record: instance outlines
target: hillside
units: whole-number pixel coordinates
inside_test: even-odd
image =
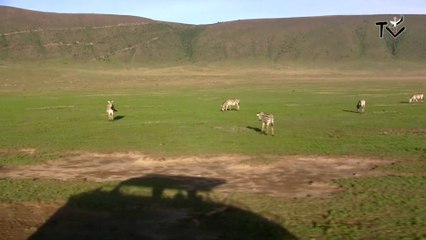
[[[41,29],[62,28],[91,27],[98,26],[115,25],[125,23],[147,23],[154,21],[146,18],[130,16],[109,15],[99,14],[63,14],[39,12],[10,7],[0,6],[0,32],[9,32],[31,30]]]
[[[37,12],[7,7],[0,7],[0,61],[45,60],[54,59],[84,61],[115,61],[139,64],[177,64],[199,62],[217,62],[238,61],[258,63],[271,63],[292,62],[304,64],[311,63],[350,62],[357,61],[366,62],[399,60],[422,63],[426,61],[426,19],[426,15],[406,15],[403,24],[406,28],[405,32],[394,40],[388,33],[382,40],[378,36],[378,28],[374,22],[391,20],[394,15],[313,17],[305,18],[244,20],[206,25],[188,25],[156,21],[144,18],[125,16],[93,14],[62,14]]]

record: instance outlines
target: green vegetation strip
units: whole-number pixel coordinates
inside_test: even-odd
[[[170,155],[189,155],[226,153],[263,154],[353,155],[392,158],[410,158],[423,156],[426,150],[425,104],[407,104],[407,93],[419,88],[422,83],[396,85],[387,88],[379,87],[382,83],[374,82],[360,86],[354,83],[299,83],[260,85],[244,85],[223,88],[190,88],[149,91],[121,90],[114,93],[84,92],[64,92],[59,94],[51,93],[42,95],[30,94],[0,94],[0,101],[8,103],[0,113],[0,149],[10,149],[33,148],[48,155],[53,152],[82,151],[139,151],[148,153]],[[266,136],[259,133],[261,125],[256,116],[259,111],[274,113],[276,136]],[[220,112],[220,105],[225,98],[236,97],[241,98],[241,111]],[[115,121],[111,122],[107,121],[105,107],[108,99],[113,99],[118,110]],[[366,114],[354,113],[356,101],[364,96],[367,101]],[[19,162],[19,159],[2,159],[0,163]]]
[[[302,239],[396,239],[424,239],[426,235],[426,208],[424,204],[426,200],[426,192],[420,189],[426,188],[426,177],[409,177],[388,176],[384,177],[373,177],[346,179],[337,181],[345,190],[329,198],[276,199],[268,197],[263,197],[246,194],[235,194],[233,198],[248,209],[259,213],[279,222],[289,230]]]

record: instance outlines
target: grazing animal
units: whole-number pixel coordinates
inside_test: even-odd
[[[365,110],[366,106],[366,102],[363,98],[362,100],[359,100],[356,106],[357,108],[357,112],[362,112],[362,114]]]
[[[240,108],[240,100],[238,99],[227,99],[226,102],[225,100],[221,106],[221,111],[230,110],[232,106],[236,106],[236,109],[239,110]]]
[[[424,94],[415,94],[409,99],[409,103],[416,102],[418,102],[420,100],[422,103],[424,99]]]
[[[262,122],[262,126],[261,131],[267,135],[269,130],[270,129],[271,129],[271,133],[273,137],[274,135],[274,118],[273,114],[269,114],[262,112],[258,112],[260,113],[257,113],[258,120]],[[266,125],[266,130],[265,128]]]
[[[108,119],[111,121],[114,120],[114,112],[118,111],[115,108],[112,100],[109,101],[107,101],[107,104],[106,111],[108,115]]]

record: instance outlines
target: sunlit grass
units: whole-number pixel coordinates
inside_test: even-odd
[[[0,95],[0,100],[7,103],[0,114],[0,148],[6,149],[27,148],[34,148],[40,151],[63,151],[76,150],[99,151],[137,151],[168,155],[208,154],[213,153],[237,153],[254,154],[258,153],[279,154],[350,155],[388,157],[396,157],[421,156],[425,150],[425,104],[405,104],[407,92],[411,92],[422,87],[421,83],[416,82],[409,84],[385,87],[379,82],[372,80],[359,87],[357,82],[314,83],[294,83],[244,84],[221,87],[206,87],[164,88],[160,90],[126,89],[109,90],[101,94],[99,89],[68,92],[51,92],[40,95],[36,93],[5,93]],[[264,136],[257,130],[261,126],[256,117],[258,111],[270,112],[275,115],[275,136]],[[220,105],[225,98],[236,97],[241,98],[241,111],[220,112]],[[111,99],[115,100],[117,121],[108,122],[105,111],[106,101]],[[355,104],[359,98],[367,98],[367,110],[365,114],[355,113]]]
[[[125,68],[104,69],[98,66],[69,66],[49,65],[45,66],[31,65],[23,69],[17,66],[2,66],[0,101],[3,105],[0,114],[0,165],[22,165],[62,158],[78,151],[112,152],[123,151],[138,151],[149,154],[168,155],[241,154],[260,156],[247,161],[246,164],[269,164],[269,155],[312,155],[373,157],[395,160],[394,164],[381,168],[394,176],[353,178],[336,181],[345,191],[331,197],[286,199],[242,193],[210,195],[216,204],[230,204],[270,219],[302,239],[385,239],[400,238],[421,239],[425,237],[425,193],[424,162],[426,150],[426,107],[425,103],[407,104],[410,93],[426,91],[422,75],[415,74],[404,78],[385,79],[376,73],[361,75],[314,70],[284,71],[280,69],[264,69],[234,70],[229,68],[215,69],[191,67],[161,69]],[[110,209],[119,206],[121,200],[99,201],[105,194],[109,196],[119,183],[96,183],[83,181],[23,180],[2,179],[0,183],[0,202],[24,202],[73,201],[82,204],[76,207]],[[260,111],[274,113],[276,122],[274,137],[259,133],[260,123],[255,116]],[[241,111],[220,112],[220,105],[225,98],[236,97],[241,98]],[[107,100],[115,100],[117,121],[108,122],[105,110]],[[150,198],[151,189],[126,189],[124,195]],[[366,114],[355,113],[355,104],[361,98],[368,100]],[[21,149],[35,149],[32,154]],[[88,197],[83,202],[77,197]]]

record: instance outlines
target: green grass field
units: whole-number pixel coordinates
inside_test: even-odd
[[[411,93],[426,92],[426,84],[423,73],[407,74],[403,72],[396,76],[384,76],[377,72],[362,73],[353,71],[261,68],[209,68],[205,67],[159,68],[150,69],[117,67],[109,69],[98,66],[73,66],[53,64],[0,65],[1,77],[0,150],[36,149],[36,155],[18,154],[0,155],[0,165],[25,165],[59,157],[75,151],[112,152],[135,151],[164,156],[180,156],[214,154],[247,154],[351,156],[397,160],[396,164],[382,168],[393,173],[389,176],[355,178],[335,181],[346,190],[330,198],[281,199],[238,193],[229,198],[235,203],[263,216],[275,216],[277,222],[301,239],[422,239],[426,237],[425,179],[426,139],[426,103],[409,104],[408,99]],[[86,182],[60,182],[40,180],[2,180],[0,202],[62,200],[90,189],[91,184]],[[255,114],[260,111],[273,113],[275,117],[275,136],[259,134],[260,123]],[[229,97],[241,98],[241,111],[220,112],[220,104]],[[115,100],[117,120],[109,122],[105,110],[106,100]],[[367,100],[366,114],[355,113],[356,102],[362,98]],[[94,183],[93,188],[100,186]]]
[[[211,85],[196,84],[192,79],[185,83],[187,76],[159,75],[159,86],[148,86],[154,75],[148,76],[147,85],[138,84],[132,89],[132,82],[144,77],[133,72],[124,81],[118,76],[107,78],[103,91],[101,84],[101,74],[94,79],[90,77],[98,72],[87,71],[75,76],[67,76],[68,72],[63,72],[58,84],[48,78],[46,85],[20,91],[5,92],[0,95],[1,102],[5,103],[0,114],[0,149],[35,148],[41,151],[85,150],[90,151],[121,151],[134,150],[150,153],[186,155],[191,154],[232,153],[245,153],[343,155],[352,155],[386,157],[419,157],[426,151],[424,138],[426,117],[424,104],[407,104],[410,93],[424,90],[425,84],[421,81],[378,80],[373,77],[345,81],[344,77],[326,81],[304,81],[274,74],[262,79],[262,72],[255,76],[238,76],[233,74],[220,76],[204,74],[204,82],[219,82]],[[261,126],[256,117],[258,111],[274,113],[276,120],[276,137],[264,136],[255,131]],[[220,104],[228,97],[237,97],[241,99],[241,111],[220,112]],[[106,100],[114,99],[119,120],[108,122],[105,111]],[[365,114],[354,113],[357,100],[362,98],[367,99],[367,110]],[[77,81],[86,82],[88,86],[76,86],[81,89],[63,90],[68,85],[73,86],[75,77]],[[167,85],[169,76],[175,77],[174,82],[182,81],[182,86]],[[237,78],[238,84],[226,83],[227,78]],[[46,80],[35,77],[32,82],[41,82]]]

